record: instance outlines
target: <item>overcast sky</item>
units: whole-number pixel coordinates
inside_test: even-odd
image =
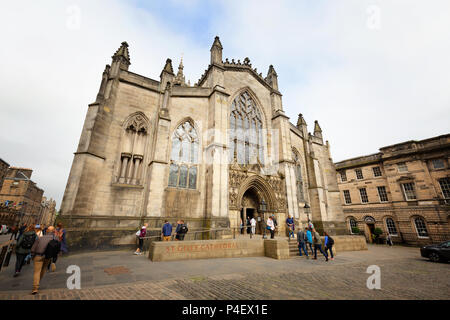
[[[13,166],[29,167],[34,170],[32,179],[45,191],[45,196],[55,198],[59,209],[89,102],[95,101],[104,66],[111,63],[111,57],[122,41],[130,43],[131,71],[158,80],[166,58],[172,58],[176,69],[182,54],[186,79],[196,82],[209,64],[209,50],[215,36],[219,34],[224,50],[224,57],[239,59],[250,58],[253,66],[266,76],[269,64],[273,64],[278,74],[284,109],[295,125],[298,113],[302,112],[312,132],[314,120],[319,120],[325,139],[330,141],[332,157],[335,162],[349,158],[377,152],[380,147],[409,140],[415,140],[450,133],[450,0],[367,0],[224,1],[75,1],[23,1],[0,1],[1,68],[0,75],[0,157]]]

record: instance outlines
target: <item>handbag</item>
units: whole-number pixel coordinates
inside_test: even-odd
[[[136,233],[136,237],[137,235],[139,237],[141,232],[139,229]]]

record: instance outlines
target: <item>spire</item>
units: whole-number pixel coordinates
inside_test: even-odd
[[[213,44],[210,50],[211,52],[211,59],[210,63],[213,64],[217,64],[221,65],[222,63],[222,52],[223,48],[219,38],[217,35],[214,40]]]
[[[315,136],[322,139],[322,130],[317,120],[315,120],[314,132],[314,136]]]
[[[128,43],[124,41],[119,48],[114,54],[112,57],[113,64],[118,62],[120,69],[128,70],[128,68],[131,63],[130,64],[130,59],[128,47]]]
[[[303,126],[307,125],[305,120],[304,119],[302,114],[300,113],[298,116],[297,126],[299,129]]]
[[[183,73],[184,66],[183,65],[183,60],[182,57],[178,68],[178,72],[174,82],[174,84],[184,86],[186,85],[185,81],[185,77]]]
[[[170,74],[174,75],[172,64],[172,60],[168,58],[166,61],[165,65],[162,72],[166,72]]]
[[[166,61],[165,65],[160,75],[161,80],[160,82],[161,86],[161,90],[165,90],[168,82],[169,82],[172,84],[174,81],[175,74],[173,73],[172,60],[168,58]]]
[[[277,78],[278,76],[273,66],[274,65],[270,65],[266,79],[265,79],[268,83],[273,89],[278,90],[278,80]]]

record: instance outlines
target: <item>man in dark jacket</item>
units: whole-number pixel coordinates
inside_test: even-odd
[[[309,258],[309,256],[306,247],[306,242],[307,240],[305,232],[303,230],[299,229],[299,230],[297,233],[297,239],[299,251],[299,255],[302,256],[302,248],[304,252],[308,260]]]
[[[163,241],[170,241],[171,239],[172,229],[172,225],[167,221],[169,220],[165,220],[165,223],[162,228],[162,233]]]
[[[47,234],[41,237],[37,237],[31,249],[31,253],[34,264],[34,269],[33,286],[32,295],[38,293],[39,285],[47,269],[47,268],[51,261],[51,258],[45,258],[45,252],[50,241],[55,240],[54,231],[55,230],[53,226],[49,226],[47,230]]]
[[[15,272],[14,277],[17,277],[20,273],[25,261],[25,259],[30,252],[33,245],[37,237],[37,236],[32,225],[25,230],[23,234],[19,239],[15,248],[16,257]]]
[[[184,222],[184,220],[179,220],[177,226],[175,233],[176,231],[176,240],[181,241],[183,241],[186,233],[187,233],[188,229]]]
[[[328,255],[323,251],[322,246],[320,234],[314,229],[312,230],[314,245],[314,257],[313,259],[317,260],[317,250],[319,250],[324,256],[327,262],[328,260]]]

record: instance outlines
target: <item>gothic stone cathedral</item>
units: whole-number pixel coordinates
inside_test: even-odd
[[[340,200],[335,168],[331,158],[328,142],[323,143],[321,128],[316,120],[313,134],[308,133],[306,122],[300,113],[296,126],[291,123],[283,111],[282,96],[278,88],[277,74],[271,65],[265,78],[253,68],[248,57],[241,62],[222,58],[222,44],[217,36],[212,46],[210,63],[206,71],[194,86],[185,83],[182,61],[176,75],[168,58],[158,81],[128,71],[130,63],[128,45],[125,41],[112,57],[112,64],[105,67],[96,101],[89,106],[77,150],[75,154],[61,207],[61,216],[67,227],[73,247],[113,245],[133,243],[135,230],[145,221],[156,235],[165,219],[173,223],[180,218],[184,219],[190,230],[206,228],[232,228],[240,225],[240,221],[248,216],[260,217],[265,220],[269,214],[275,214],[280,226],[280,234],[284,235],[285,218],[291,214],[294,218],[297,226],[306,224],[309,218],[318,230],[325,230],[333,234],[345,234],[344,218]]]

